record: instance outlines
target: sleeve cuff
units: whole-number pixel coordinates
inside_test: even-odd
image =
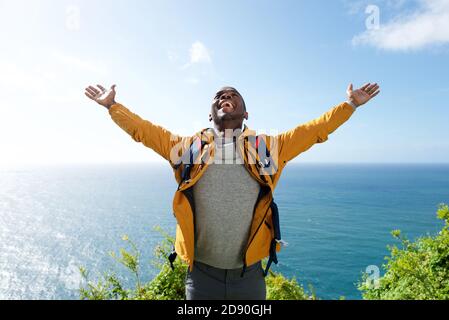
[[[354,108],[354,112],[357,108],[357,106],[352,102],[348,100],[348,101],[345,102]]]
[[[117,109],[121,107],[122,106],[118,103],[114,104],[108,109],[108,110],[111,115],[116,109]]]

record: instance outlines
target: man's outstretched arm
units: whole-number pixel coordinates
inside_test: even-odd
[[[102,85],[97,85],[97,87],[92,86],[86,87],[85,95],[90,99],[107,108],[111,117],[114,122],[131,136],[136,142],[140,142],[147,147],[151,148],[165,159],[170,161],[170,153],[173,147],[183,139],[182,137],[174,134],[162,127],[154,124],[147,120],[145,120],[133,113],[121,104],[115,101],[116,93],[116,87],[114,84],[108,91]]]
[[[379,85],[369,83],[354,91],[351,83],[347,90],[347,101],[336,106],[319,117],[284,133],[277,135],[275,140],[278,144],[279,156],[279,161],[285,163],[291,160],[317,143],[322,143],[328,140],[328,135],[335,131],[336,129],[348,120],[357,108],[366,103],[379,94]]]

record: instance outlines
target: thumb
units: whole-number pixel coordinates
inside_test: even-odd
[[[354,84],[350,83],[347,89],[348,94],[349,93],[353,91],[353,85]]]
[[[116,85],[115,84],[111,86],[111,90],[114,92],[116,92],[115,88],[116,90]]]

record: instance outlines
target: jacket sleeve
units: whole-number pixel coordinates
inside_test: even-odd
[[[154,124],[148,120],[144,120],[140,117],[129,110],[124,106],[120,104],[115,104],[109,108],[109,113],[113,121],[121,128],[131,136],[133,140],[141,143],[147,147],[150,148],[167,160],[170,161],[172,151],[174,147],[181,146],[182,142],[188,137],[183,137],[174,134],[162,127]]]
[[[316,119],[312,120],[293,129],[280,134],[276,136],[279,147],[279,161],[286,163],[310,148],[316,143],[322,143],[328,140],[328,135],[335,131],[340,126],[348,120],[355,111],[354,107],[345,102],[336,106]]]

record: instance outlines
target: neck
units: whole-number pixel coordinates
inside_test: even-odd
[[[231,137],[234,135],[234,131],[237,130],[243,131],[243,122],[241,122],[241,121],[237,123],[233,121],[223,121],[223,122],[219,124],[215,123],[214,127],[216,132],[222,136],[225,137]]]

